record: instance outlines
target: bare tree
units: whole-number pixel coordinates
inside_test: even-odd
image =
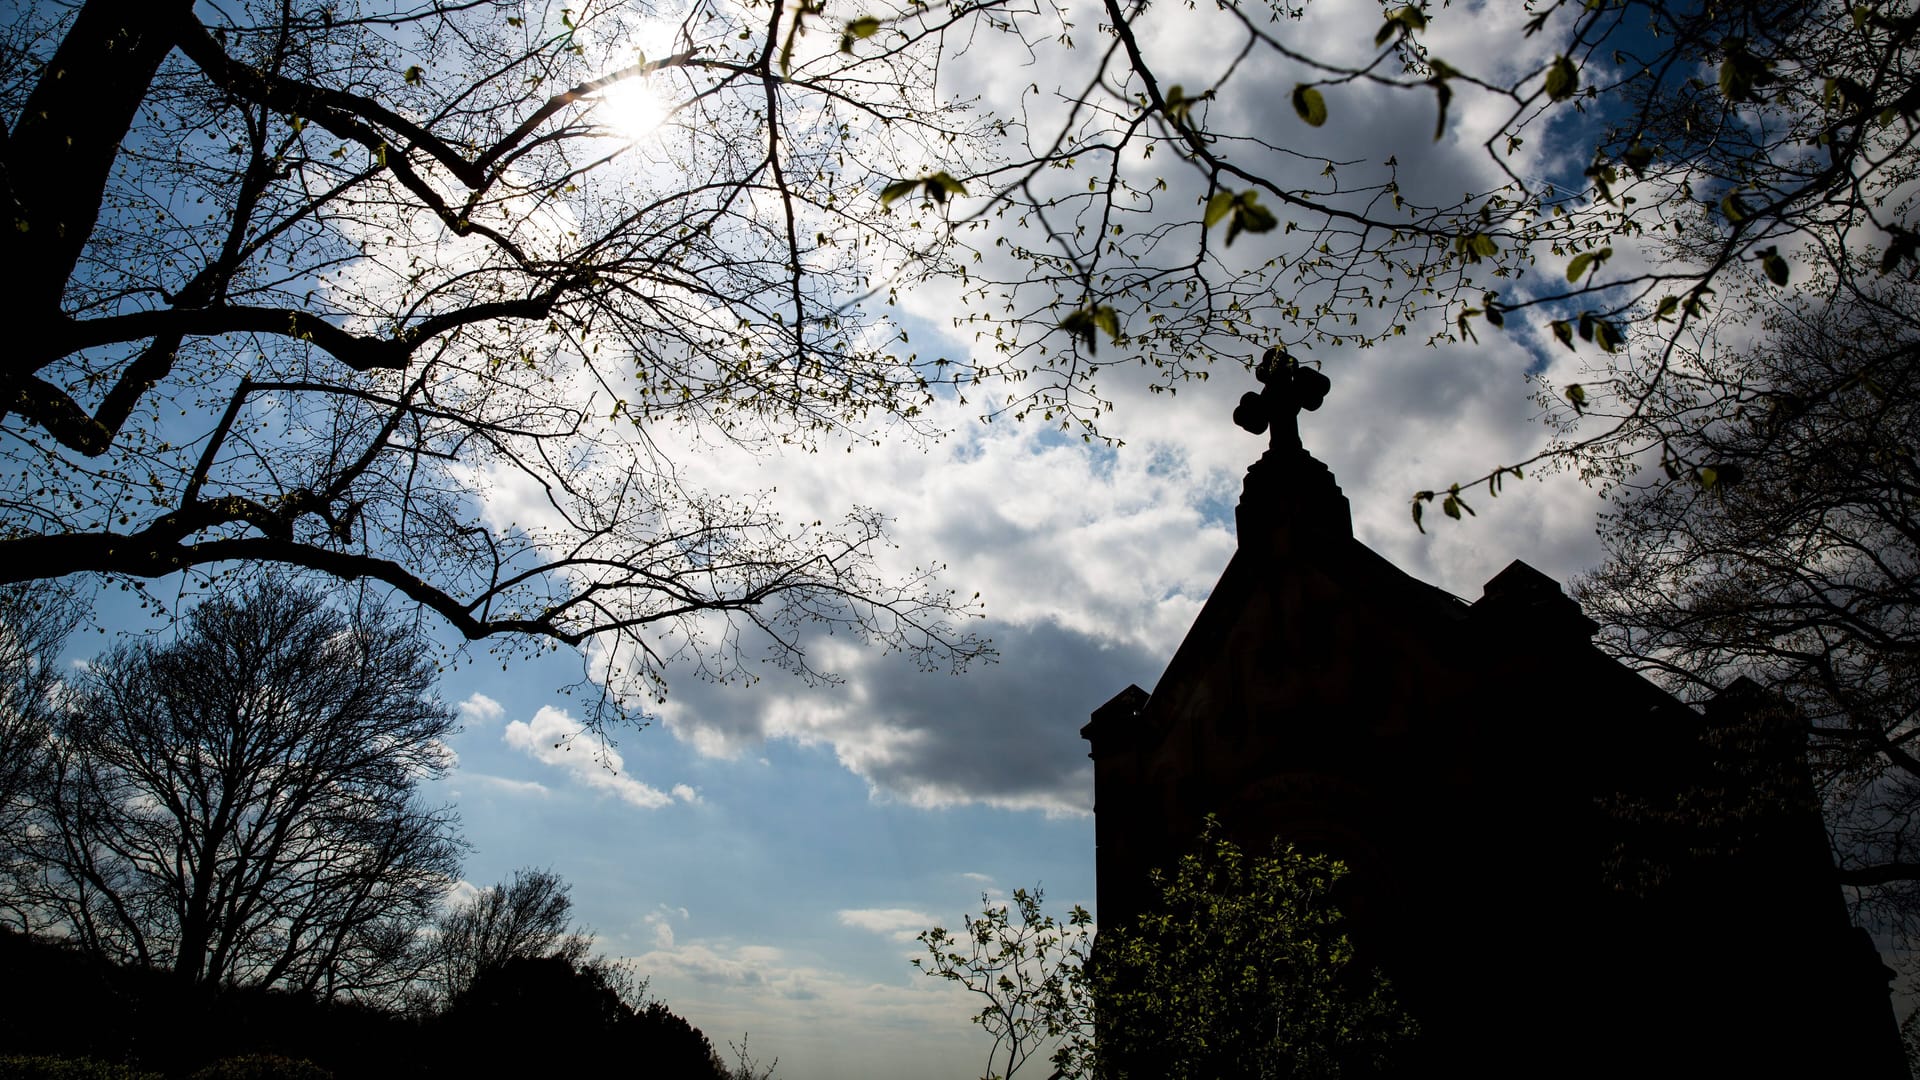
[[[935,664],[961,666],[985,647],[949,622],[967,609],[921,570],[884,575],[874,566],[884,521],[856,507],[839,523],[786,526],[758,496],[707,493],[685,485],[655,435],[665,426],[759,444],[865,434],[869,415],[908,426],[940,377],[932,365],[877,349],[853,300],[878,263],[916,255],[914,233],[889,227],[862,189],[912,147],[863,137],[898,118],[926,139],[973,140],[973,118],[931,106],[924,50],[786,75],[777,57],[785,8],[690,12],[660,31],[673,47],[650,60],[635,57],[638,8],[592,1],[564,10],[504,2],[371,5],[93,1],[9,9],[0,82],[9,296],[24,315],[5,364],[0,459],[8,463],[0,579],[21,581],[92,570],[136,580],[232,562],[288,564],[387,584],[475,640],[499,634],[536,648],[605,636],[603,683],[624,700],[684,656],[723,676],[764,642],[774,659],[814,676],[798,641],[801,627],[824,622]],[[644,98],[660,136],[637,142],[605,99],[624,88]]]
[[[47,774],[36,790],[25,854],[39,871],[23,883],[26,896],[81,945],[116,961],[166,969],[195,981],[290,987],[332,996],[380,997],[397,992],[415,975],[418,937],[456,873],[461,846],[452,812],[420,804],[418,784],[443,772],[454,714],[430,696],[435,674],[430,648],[416,628],[371,607],[344,614],[313,590],[269,578],[238,597],[210,599],[188,613],[177,641],[123,645],[90,664],[54,727]]]
[[[33,804],[33,793],[45,763],[61,682],[55,663],[61,645],[86,610],[73,590],[54,584],[0,587],[0,837],[21,836],[27,828]],[[33,929],[32,911],[13,902],[17,899],[7,884],[27,869],[16,863],[19,854],[13,844],[0,843],[0,916],[19,929]]]
[[[1920,931],[1920,758],[1920,473],[1920,288],[1898,280],[1834,303],[1783,304],[1770,313],[1760,336],[1709,350],[1711,364],[1694,357],[1653,401],[1672,418],[1700,425],[1695,435],[1671,441],[1664,464],[1623,487],[1603,525],[1608,561],[1575,587],[1584,608],[1607,627],[1603,641],[1624,658],[1698,698],[1745,674],[1786,697],[1809,727],[1815,772],[1841,877],[1852,890],[1860,916],[1912,938]]]
[[[533,958],[557,957],[577,966],[587,964],[594,936],[573,925],[570,886],[551,870],[527,869],[515,871],[510,881],[487,888],[439,916],[431,948],[431,978],[442,1001],[451,1001],[468,988],[479,973],[514,957]]]

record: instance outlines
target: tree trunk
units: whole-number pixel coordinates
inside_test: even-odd
[[[114,160],[164,57],[173,49],[178,21],[192,18],[192,0],[87,0],[0,147],[0,169],[11,205],[4,208],[11,218],[0,231],[13,308],[37,321],[54,319],[68,280],[94,227]]]

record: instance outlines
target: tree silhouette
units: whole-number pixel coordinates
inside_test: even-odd
[[[1102,927],[1094,939],[1091,914],[1076,906],[1064,923],[1043,912],[1039,891],[1016,890],[1010,904],[984,900],[980,916],[966,916],[959,935],[937,926],[918,935],[928,954],[910,961],[920,972],[958,984],[984,1002],[972,1020],[993,1036],[986,1076],[1010,1078],[1044,1050],[1057,1078],[1305,1076],[1326,1077],[1375,1075],[1391,1062],[1394,1051],[1418,1032],[1379,973],[1359,965],[1331,891],[1347,869],[1338,861],[1277,844],[1269,855],[1249,855],[1222,836],[1211,815],[1193,848],[1168,869],[1152,872],[1149,906],[1128,925]]]
[[[514,2],[371,7],[93,0],[12,8],[6,20],[3,265],[23,322],[3,374],[8,485],[0,580],[26,581],[92,570],[140,579],[233,562],[288,564],[387,584],[473,640],[501,634],[538,648],[604,636],[602,681],[622,704],[680,656],[722,675],[765,642],[776,660],[815,676],[796,638],[811,623],[854,632],[931,664],[961,666],[985,647],[948,621],[966,608],[919,570],[883,576],[873,564],[884,521],[858,507],[838,523],[787,526],[756,496],[702,492],[682,480],[657,434],[678,424],[699,435],[767,445],[862,433],[870,415],[908,426],[938,379],[933,367],[870,348],[865,318],[848,305],[878,262],[914,255],[914,238],[874,212],[847,212],[855,193],[908,149],[863,138],[899,117],[926,134],[971,138],[968,118],[930,104],[925,55],[913,52],[788,78],[773,57],[784,9],[686,19],[670,54],[636,61],[631,8],[607,2],[530,13]],[[668,112],[660,137],[642,143],[620,134],[603,99],[629,87]],[[868,101],[881,74],[907,91]]]
[[[1709,696],[1741,675],[1783,696],[1810,731],[1810,754],[1840,872],[1863,916],[1911,936],[1920,928],[1920,835],[1910,823],[1920,799],[1920,767],[1911,746],[1920,729],[1920,595],[1914,584],[1920,557],[1920,475],[1913,456],[1920,427],[1920,290],[1905,280],[1773,310],[1759,341],[1713,350],[1713,361],[1690,364],[1655,404],[1676,417],[1695,417],[1698,431],[1669,445],[1666,469],[1624,486],[1602,528],[1609,558],[1575,587],[1583,606],[1606,627],[1602,642],[1631,663],[1696,697]]]
[[[116,962],[160,968],[200,983],[283,987],[320,995],[381,999],[399,992],[416,973],[417,937],[457,873],[460,844],[451,812],[421,805],[417,786],[445,770],[453,713],[429,696],[436,674],[429,647],[414,627],[376,608],[339,612],[319,592],[270,577],[238,596],[208,599],[189,613],[176,641],[122,645],[88,665],[56,721],[26,830],[8,835],[28,871],[14,882],[22,900],[83,946]]]
[[[442,914],[436,923],[433,942],[430,948],[432,977],[439,995],[447,1002],[459,997],[481,972],[494,968],[515,957],[535,958],[556,957],[577,965],[586,963],[593,935],[573,926],[570,886],[550,870],[525,869],[515,871],[509,882],[488,887],[474,897]]]
[[[58,650],[85,610],[71,591],[57,586],[15,586],[0,587],[0,837],[23,836],[32,817],[34,787],[39,783],[57,708],[55,697],[61,687],[55,662]],[[35,915],[29,908],[14,905],[12,891],[0,886],[0,915],[17,930],[33,929]],[[29,870],[16,862],[21,856],[15,845],[0,843],[0,884]]]
[[[441,1022],[457,1054],[480,1071],[570,1075],[614,1069],[648,1076],[726,1079],[727,1071],[705,1035],[656,1000],[634,1008],[592,967],[579,966],[560,956],[515,956],[482,971],[452,1003]]]

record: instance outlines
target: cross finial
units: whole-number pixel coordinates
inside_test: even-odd
[[[1270,447],[1274,449],[1302,448],[1297,421],[1299,410],[1318,410],[1330,388],[1330,380],[1318,370],[1304,367],[1284,349],[1275,347],[1267,350],[1255,371],[1256,378],[1264,385],[1262,391],[1244,394],[1232,417],[1237,425],[1257,436],[1272,427]]]

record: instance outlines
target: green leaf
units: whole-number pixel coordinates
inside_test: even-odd
[[[1214,195],[1208,199],[1203,217],[1203,227],[1209,229],[1222,220],[1233,207],[1236,200],[1232,193],[1223,191]]]
[[[1574,383],[1567,386],[1564,390],[1564,396],[1572,406],[1577,414],[1583,414],[1587,399],[1586,392],[1580,384]]]
[[[1077,309],[1061,320],[1058,327],[1085,344],[1090,354],[1097,351],[1097,331],[1103,330],[1116,341],[1120,338],[1117,314],[1111,306],[1100,306]]]
[[[1789,282],[1789,267],[1785,259],[1777,253],[1777,249],[1771,246],[1758,253],[1764,273],[1773,284],[1784,287]]]
[[[1451,86],[1438,78],[1430,82],[1435,91],[1438,105],[1438,111],[1433,139],[1438,142],[1445,134],[1447,112],[1452,94]]]
[[[841,40],[840,49],[841,53],[851,53],[855,41],[870,38],[883,26],[879,18],[871,16],[862,16],[846,23]]]
[[[929,197],[937,204],[943,203],[948,195],[962,196],[966,194],[965,185],[944,171],[940,171],[922,180]]]
[[[911,194],[921,183],[916,180],[901,180],[889,184],[881,190],[880,199],[883,207],[889,206],[896,201]]]
[[[1603,247],[1595,251],[1578,254],[1570,263],[1566,272],[1567,280],[1571,283],[1576,283],[1591,270],[1596,271],[1612,254],[1611,247]]]
[[[1416,7],[1409,5],[1393,11],[1376,35],[1374,43],[1376,48],[1382,45],[1397,32],[1404,35],[1424,30],[1427,25],[1426,16]]]
[[[1679,307],[1679,298],[1670,295],[1662,298],[1655,315],[1656,320],[1664,321],[1672,315]]]
[[[419,85],[423,80],[423,69],[418,65],[412,65],[405,69],[403,76],[405,82],[410,85]]]
[[[1624,161],[1637,177],[1642,177],[1653,156],[1653,149],[1637,142],[1622,154]]]
[[[1560,101],[1571,97],[1578,90],[1579,76],[1578,70],[1570,59],[1564,55],[1557,58],[1548,70],[1545,82],[1545,90],[1552,101]]]
[[[1696,470],[1696,476],[1702,488],[1710,490],[1719,482],[1719,471],[1710,466],[1703,466]]]
[[[1731,41],[1728,54],[1719,69],[1718,84],[1722,94],[1731,102],[1742,102],[1755,98],[1754,88],[1773,82],[1772,62],[1752,55],[1739,40]]]
[[[1268,209],[1258,204],[1256,192],[1249,189],[1235,198],[1225,243],[1229,247],[1240,232],[1261,233],[1270,231],[1278,226],[1277,217]]]
[[[1610,353],[1615,351],[1625,344],[1625,340],[1620,330],[1612,323],[1602,320],[1593,320],[1593,339],[1597,345],[1605,351]]]
[[[1471,254],[1482,258],[1491,258],[1497,255],[1498,249],[1496,244],[1492,237],[1482,233],[1474,233],[1469,237],[1468,249]]]
[[[1329,116],[1323,96],[1320,91],[1313,87],[1302,84],[1296,86],[1292,94],[1293,105],[1300,118],[1310,126],[1318,127],[1323,125]]]
[[[1883,275],[1890,273],[1899,266],[1902,261],[1914,259],[1920,251],[1920,234],[1897,226],[1888,226],[1891,241],[1879,264],[1879,272]]]
[[[1570,349],[1574,348],[1572,341],[1573,332],[1571,324],[1564,320],[1555,320],[1550,324],[1553,333],[1560,342]]]
[[[1447,516],[1455,520],[1460,520],[1462,505],[1456,496],[1450,495],[1443,500],[1442,509]]]
[[[1737,193],[1730,192],[1720,200],[1719,209],[1729,222],[1736,223],[1742,221],[1748,216],[1748,212]]]

